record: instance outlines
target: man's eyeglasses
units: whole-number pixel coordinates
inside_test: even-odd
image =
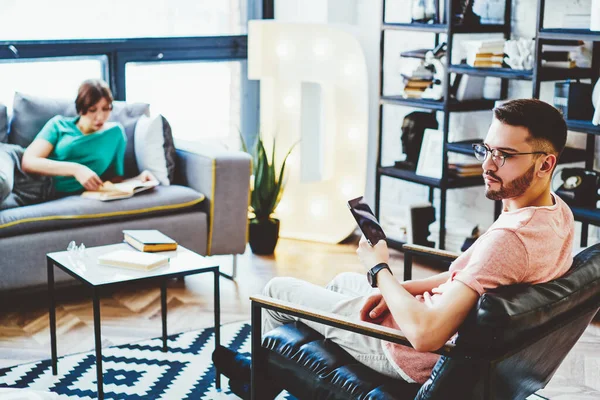
[[[491,153],[492,162],[493,161],[497,167],[502,167],[504,164],[507,158],[520,155],[539,154],[547,155],[547,153],[538,151],[537,152],[517,153],[509,153],[496,149],[490,149],[487,145],[483,144],[474,144],[472,145],[475,157],[480,161],[483,162],[485,161],[489,153]]]

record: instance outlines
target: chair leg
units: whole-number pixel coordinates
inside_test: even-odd
[[[233,274],[229,275],[223,272],[220,272],[220,275],[225,278],[232,280],[232,281],[235,280],[235,279],[237,275],[237,259],[238,255],[236,254],[233,255],[232,269],[232,273]]]

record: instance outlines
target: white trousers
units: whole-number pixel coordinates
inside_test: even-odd
[[[371,294],[373,290],[368,283],[365,275],[351,272],[347,272],[337,276],[324,288],[299,279],[287,277],[276,277],[269,281],[263,291],[264,295],[284,301],[352,318],[359,319],[359,312],[365,300],[365,296]],[[382,374],[395,378],[401,377],[384,353],[381,340],[341,329],[283,314],[270,310],[263,309],[263,334],[281,325],[298,320],[305,324],[340,346],[359,362]]]

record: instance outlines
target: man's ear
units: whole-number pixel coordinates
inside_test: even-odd
[[[543,174],[543,175],[550,174],[551,174],[557,162],[557,158],[556,155],[552,154],[548,154],[542,158],[542,161],[539,172]]]

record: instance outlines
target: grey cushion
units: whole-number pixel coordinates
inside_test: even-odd
[[[9,139],[10,143],[26,147],[31,143],[49,119],[57,115],[72,117],[77,115],[73,99],[56,99],[34,96],[17,92],[14,97],[13,110],[13,115],[10,126]],[[115,121],[120,123],[124,126],[128,141],[125,156],[125,176],[129,177],[139,174],[134,154],[134,131],[135,125],[140,116],[149,113],[149,105],[140,103],[127,103],[119,101],[114,101],[110,121]]]
[[[0,143],[7,143],[8,128],[8,124],[7,107],[2,104],[0,104]]]
[[[172,214],[201,208],[197,205],[204,201],[204,195],[188,187],[173,185],[164,187],[159,186],[152,190],[140,193],[128,199],[105,202],[82,198],[78,195],[70,196],[39,204],[0,211],[0,238],[51,230],[58,230],[104,223],[114,221],[133,220],[157,215]]]

